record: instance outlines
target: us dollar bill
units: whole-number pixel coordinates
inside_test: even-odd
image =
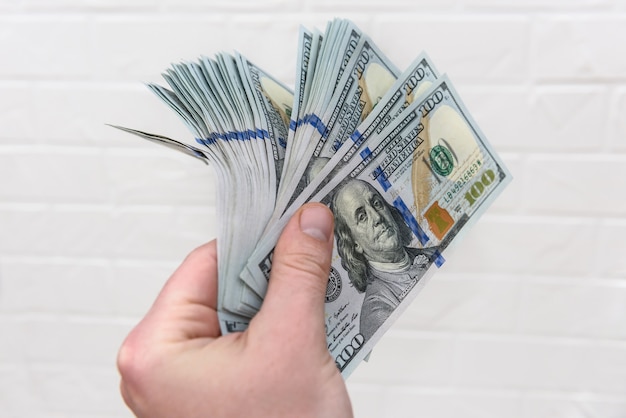
[[[268,246],[272,246],[272,239],[266,239],[266,233],[276,229],[275,225],[302,192],[359,125],[381,101],[385,94],[396,81],[400,71],[366,35],[362,35],[354,25],[349,25],[340,44],[341,55],[331,55],[335,62],[342,62],[341,66],[331,65],[333,76],[325,82],[335,88],[326,92],[322,101],[310,105],[304,119],[295,124],[297,130],[294,136],[294,142],[304,142],[304,148],[297,152],[299,156],[295,167],[289,169],[289,176],[282,179],[274,211],[263,236],[250,258],[255,259],[266,256]],[[241,279],[258,292],[263,292],[264,283],[259,283],[254,277],[242,272]],[[323,74],[327,79],[329,74]]]
[[[111,124],[106,125],[145,139],[151,142],[159,144],[183,153],[199,160],[206,164],[208,164],[209,157],[205,151],[190,145],[165,136],[149,133],[142,131]]]
[[[282,174],[281,183],[292,176],[292,172],[290,170],[300,162],[300,154],[302,151],[294,140],[295,134],[298,127],[304,119],[305,106],[309,101],[312,86],[315,73],[315,68],[323,38],[319,31],[310,31],[303,27],[300,27],[296,71],[296,80],[294,92],[294,100],[289,127],[284,168]]]
[[[393,85],[376,104],[366,117],[348,139],[342,142],[338,141],[334,146],[336,150],[334,154],[328,153],[324,156],[314,157],[309,161],[309,165],[323,165],[312,179],[303,180],[307,185],[282,215],[283,221],[271,223],[256,247],[249,260],[249,264],[257,264],[266,257],[268,253],[273,247],[276,237],[282,230],[285,222],[300,206],[308,201],[315,193],[320,191],[354,155],[367,141],[370,136],[378,134],[406,109],[413,102],[419,99],[438,78],[439,74],[434,64],[426,53],[421,53],[398,78]],[[241,277],[247,284],[261,294],[266,291],[267,283],[264,277],[254,276],[244,272]],[[314,162],[317,157],[320,161]]]
[[[352,22],[342,19],[335,19],[328,24],[324,36],[313,37],[309,46],[306,42],[306,37],[300,40],[305,43],[298,48],[305,54],[307,49],[312,60],[306,68],[305,90],[298,89],[298,93],[303,93],[307,96],[302,98],[302,104],[299,108],[297,118],[289,125],[293,132],[292,140],[288,145],[290,152],[294,157],[287,161],[289,165],[284,169],[278,192],[278,202],[289,199],[295,186],[290,183],[298,175],[293,173],[301,168],[303,156],[308,148],[311,136],[316,129],[320,129],[322,125],[318,115],[327,107],[354,53],[362,34],[358,27]],[[298,81],[302,81],[302,74],[299,74]],[[277,205],[283,208],[286,203]],[[300,101],[300,97],[296,97],[296,101]]]
[[[284,192],[277,202],[273,219],[281,215],[325,164],[328,160],[350,136],[361,122],[365,119],[396,80],[400,72],[395,66],[371,40],[368,36],[362,34],[347,62],[342,76],[337,82],[333,93],[322,109],[318,109],[311,117],[316,129],[308,125],[305,134],[308,144],[299,165],[293,172],[293,176],[285,186]]]
[[[294,97],[293,91],[238,53],[239,72],[247,79],[248,99],[256,101],[255,108],[261,110],[260,123],[267,134],[268,144],[274,164],[274,171],[270,180],[277,185],[274,189],[278,190],[278,183],[281,177],[288,137],[288,130],[292,109]]]
[[[436,269],[444,265],[448,247],[460,239],[511,179],[511,175],[494,151],[446,76],[442,76],[425,94],[421,100],[412,103],[379,134],[371,136],[360,151],[310,200],[328,204],[335,217],[335,239],[326,297],[325,317],[328,348],[342,374],[349,375],[419,292]],[[249,274],[269,279],[271,252],[265,260],[249,270]]]

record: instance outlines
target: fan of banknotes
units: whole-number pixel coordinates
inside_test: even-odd
[[[335,217],[335,244],[326,295],[325,316],[328,348],[345,378],[367,356],[376,343],[444,261],[450,245],[457,242],[511,180],[511,176],[471,116],[448,77],[439,74],[430,58],[423,52],[401,73],[368,36],[348,20],[336,19],[328,23],[324,32],[300,28],[294,92],[240,54],[223,53],[173,65],[162,74],[168,87],[152,84],[147,86],[182,119],[195,138],[195,145],[138,130],[115,127],[183,152],[212,166],[217,175],[220,198],[218,202],[218,311],[223,334],[244,330],[263,302],[269,280],[274,246],[287,220],[304,202],[315,201],[329,205]]]

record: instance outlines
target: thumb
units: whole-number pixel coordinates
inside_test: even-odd
[[[254,319],[272,328],[273,332],[290,335],[302,342],[316,340],[325,344],[324,315],[324,300],[330,267],[333,244],[333,219],[331,211],[322,203],[309,203],[302,206],[293,216],[285,227],[276,245],[272,261],[272,266],[267,293],[260,311]]]

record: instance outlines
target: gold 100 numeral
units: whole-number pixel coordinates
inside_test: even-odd
[[[465,194],[465,198],[469,203],[471,207],[476,201],[482,195],[486,188],[492,184],[496,176],[493,170],[489,169],[490,170],[485,171],[479,180],[476,181],[471,187],[469,191]]]

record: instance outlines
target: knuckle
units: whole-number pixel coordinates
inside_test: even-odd
[[[124,383],[133,387],[138,386],[142,376],[148,371],[150,370],[149,357],[145,351],[137,341],[132,331],[120,348],[118,352],[116,361],[118,370]]]
[[[207,258],[211,258],[216,257],[216,244],[214,240],[210,242],[206,243],[195,248],[186,256],[184,263],[189,262],[194,262],[198,260],[206,260]]]
[[[131,337],[129,336],[119,349],[117,356],[117,367],[120,374],[124,380],[128,380],[132,375],[136,374],[137,370],[137,350],[133,346],[131,342]]]

